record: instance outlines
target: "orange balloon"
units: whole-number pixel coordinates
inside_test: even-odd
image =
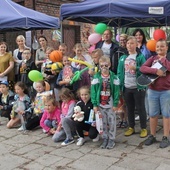
[[[51,52],[49,56],[50,60],[53,62],[61,62],[62,60],[62,52],[57,50],[55,50]]]
[[[49,83],[45,81],[45,90],[48,91],[50,90],[50,84]]]
[[[156,50],[156,42],[158,41],[154,40],[149,40],[146,45],[147,48],[151,51],[155,52]]]

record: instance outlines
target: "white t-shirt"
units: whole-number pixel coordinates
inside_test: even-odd
[[[109,57],[110,57],[110,50],[112,43],[111,44],[107,44],[104,42],[101,49],[103,51],[104,55],[105,55]]]

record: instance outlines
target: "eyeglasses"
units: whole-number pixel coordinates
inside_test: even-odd
[[[125,39],[120,39],[121,42],[125,42],[127,40]]]
[[[104,65],[100,65],[100,68],[107,67],[108,67],[110,66],[106,64]]]

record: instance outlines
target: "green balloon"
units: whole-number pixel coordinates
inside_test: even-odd
[[[95,27],[95,32],[99,34],[103,34],[106,29],[107,29],[107,25],[103,23],[98,23]]]
[[[41,72],[40,74],[40,72],[36,70],[33,70],[29,72],[28,76],[31,81],[36,82],[42,80],[43,80],[43,76]]]

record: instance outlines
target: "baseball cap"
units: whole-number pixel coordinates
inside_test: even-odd
[[[0,84],[5,84],[3,85],[9,86],[9,83],[6,81],[0,81]]]

